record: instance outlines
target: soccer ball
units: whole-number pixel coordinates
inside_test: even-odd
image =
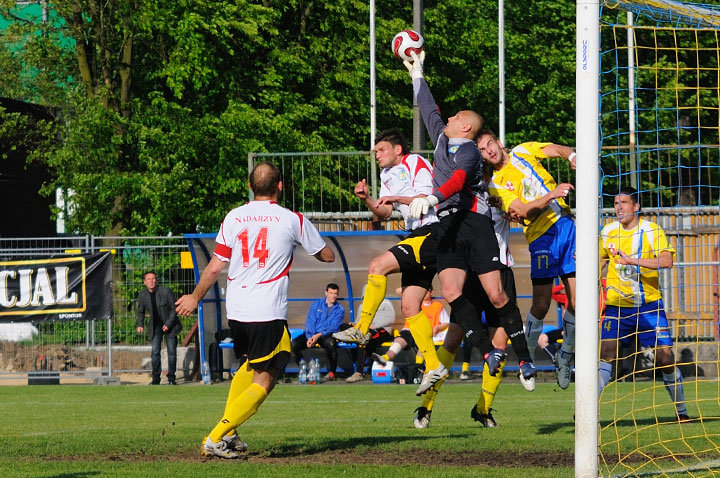
[[[404,30],[396,34],[392,41],[391,50],[396,57],[402,60],[408,61],[412,61],[411,52],[414,52],[419,55],[424,48],[424,39],[420,34],[412,30]]]

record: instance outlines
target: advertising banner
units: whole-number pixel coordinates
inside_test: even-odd
[[[110,251],[97,254],[80,255],[0,262],[0,322],[8,322],[60,320],[80,320],[107,319],[112,317],[112,257]]]

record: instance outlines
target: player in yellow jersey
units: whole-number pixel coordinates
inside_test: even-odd
[[[625,187],[615,196],[614,204],[617,220],[605,226],[601,231],[599,248],[600,256],[608,266],[606,283],[607,297],[601,328],[601,344],[599,374],[599,393],[611,379],[612,362],[617,359],[618,341],[634,343],[636,331],[642,347],[654,347],[655,363],[662,373],[665,386],[675,406],[678,420],[683,421],[689,420],[686,407],[681,372],[675,367],[675,360],[671,349],[673,345],[659,287],[658,269],[673,267],[674,248],[670,245],[662,228],[655,223],[639,218],[640,205],[635,188]]]
[[[543,325],[543,320],[550,307],[553,283],[557,276],[562,280],[568,297],[567,309],[563,318],[564,340],[561,349],[557,352],[558,384],[563,389],[568,388],[571,378],[570,366],[574,351],[575,333],[575,227],[570,208],[563,200],[574,187],[566,182],[558,185],[539,161],[549,157],[560,157],[568,159],[574,168],[575,153],[571,147],[548,143],[531,142],[519,144],[508,153],[492,131],[484,130],[478,136],[477,145],[483,157],[495,170],[488,188],[491,194],[500,198],[502,202],[502,208],[512,218],[522,222],[531,257],[531,278],[533,286],[533,302],[525,324],[528,348],[533,357]]]

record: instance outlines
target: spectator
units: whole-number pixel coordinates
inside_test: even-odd
[[[177,336],[183,328],[178,318],[175,309],[175,298],[173,294],[168,288],[157,284],[157,277],[155,271],[147,271],[142,278],[146,289],[140,291],[138,299],[137,332],[142,334],[145,330],[145,319],[148,318],[147,335],[152,347],[151,355],[152,371],[152,380],[149,385],[160,385],[161,367],[161,349],[163,337],[165,338],[168,358],[168,368],[167,377],[169,385],[176,385],[177,341]]]
[[[344,319],[345,310],[342,305],[337,302],[340,287],[334,283],[328,283],[325,290],[325,298],[318,299],[312,303],[309,309],[306,321],[304,333],[292,340],[292,354],[298,364],[302,358],[302,351],[317,344],[326,350],[329,363],[329,368],[325,380],[334,380],[337,366],[337,341],[332,338],[332,334],[338,331]]]

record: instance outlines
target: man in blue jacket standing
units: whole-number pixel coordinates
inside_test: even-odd
[[[298,364],[302,358],[302,351],[318,344],[326,350],[329,363],[328,373],[324,379],[329,380],[334,380],[337,366],[337,341],[332,338],[332,334],[338,331],[340,326],[343,322],[345,312],[343,306],[337,302],[340,287],[334,283],[328,283],[325,290],[325,298],[318,299],[312,303],[308,312],[304,333],[293,340],[292,345],[292,354]]]

